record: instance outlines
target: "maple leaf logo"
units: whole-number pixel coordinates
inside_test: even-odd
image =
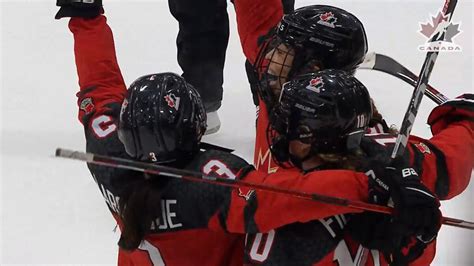
[[[337,19],[332,12],[327,12],[319,15],[319,21],[316,23],[329,27],[334,28],[336,27],[335,23],[337,22]]]
[[[322,83],[322,78],[320,77],[316,77],[318,78],[312,79],[310,80],[310,84],[311,86],[315,86],[319,84],[320,83]]]
[[[169,95],[165,95],[164,98],[166,101],[169,107],[173,108],[177,110],[179,109],[180,99],[180,97],[177,97],[173,94],[167,94]]]
[[[315,78],[314,78],[309,81],[309,85],[306,88],[317,93],[320,93],[321,88],[324,86],[324,83],[321,77],[317,77]]]
[[[459,29],[460,24],[453,24],[451,23],[448,27],[446,31],[445,40],[447,42],[452,42],[452,39],[461,32]]]
[[[253,190],[242,191],[242,189],[240,188],[238,188],[238,196],[244,198],[247,202],[251,197],[255,191]]]
[[[420,23],[421,28],[419,32],[426,37],[430,39],[437,34],[441,34],[441,33],[445,32],[445,42],[452,42],[453,37],[461,32],[459,29],[460,24],[455,24],[448,22],[448,16],[444,16],[440,11],[436,17],[431,17],[432,22],[428,21],[426,24]]]
[[[328,21],[330,18],[334,17],[334,14],[332,12],[328,12],[326,13],[325,13],[321,15],[320,14],[320,19],[324,21]]]

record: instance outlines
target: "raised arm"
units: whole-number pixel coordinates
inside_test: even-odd
[[[69,0],[58,0],[56,4],[60,7],[55,19],[70,18],[69,28],[74,38],[74,50],[75,60],[79,82],[79,89],[77,102],[79,111],[79,120],[83,124],[87,144],[86,151],[95,153],[128,158],[124,148],[117,135],[118,123],[121,105],[126,93],[126,88],[117,62],[112,32],[106,21],[106,17],[102,15],[103,11],[101,1],[88,1],[84,2]],[[89,165],[90,170],[99,186],[109,207],[113,213],[118,213],[118,200],[108,198],[108,193],[119,194],[115,191],[111,191],[109,184],[110,177],[135,176],[136,173],[119,169],[110,169],[98,166]]]
[[[90,113],[94,107],[96,115],[103,113],[105,107],[111,103],[122,103],[126,91],[126,87],[116,59],[115,50],[112,32],[106,21],[106,16],[100,15],[92,19],[78,18],[70,18],[69,27],[74,37],[74,49],[77,71],[79,79],[80,92],[77,94],[80,111],[79,118],[83,122],[83,116]]]
[[[438,197],[443,200],[449,199],[459,194],[465,190],[470,181],[474,164],[474,94],[466,94],[454,100],[445,103],[435,108],[430,115],[428,119],[428,124],[430,124],[433,136],[429,141],[424,141],[414,137],[410,141],[418,156],[424,158],[423,167],[423,181],[433,188]],[[424,142],[425,146],[419,144]]]
[[[426,139],[415,136],[410,136],[408,148],[405,154],[410,163],[418,172],[421,176],[422,182],[441,200],[447,200],[461,193],[469,185],[474,164],[474,103],[472,93],[457,99],[443,104],[433,110],[429,117],[428,122],[432,129],[433,137],[429,139]],[[395,137],[387,134],[377,134],[369,136],[371,141],[364,145],[364,150],[373,156],[392,150],[395,142]]]
[[[111,104],[115,103],[120,105],[122,103],[126,90],[122,75],[117,62],[112,32],[106,21],[106,17],[101,14],[103,14],[102,1],[95,1],[59,0],[56,3],[60,8],[55,17],[56,19],[67,18],[71,18],[69,22],[69,29],[73,33],[74,41],[74,49],[75,61],[79,80],[80,92],[78,93],[79,119],[87,128],[90,118],[96,118],[101,115],[109,109]],[[97,122],[96,129],[104,132],[96,132],[98,137],[107,133],[107,128],[112,129],[103,123],[111,124],[115,121],[117,114],[115,113],[110,117],[113,121],[107,121]]]
[[[259,49],[258,39],[268,33],[270,29],[277,26],[283,15],[283,9],[281,0],[262,0],[258,1],[254,0],[235,0],[234,3],[236,14],[237,23],[239,35],[243,51],[246,57],[252,64],[255,62]]]

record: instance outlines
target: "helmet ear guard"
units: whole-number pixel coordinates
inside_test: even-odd
[[[356,130],[347,134],[346,137],[346,146],[345,144],[346,150],[351,151],[358,149],[362,140],[362,138],[365,134],[366,130],[364,129],[360,129]]]

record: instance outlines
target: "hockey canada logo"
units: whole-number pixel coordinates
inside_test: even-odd
[[[128,101],[129,100],[125,99],[124,100],[122,103],[121,107],[120,116],[122,116],[126,109],[128,105]]]
[[[318,24],[333,28],[335,28],[335,24],[337,21],[337,19],[332,12],[326,12],[326,13],[319,15],[320,20],[317,22]]]
[[[164,98],[166,101],[169,107],[174,108],[176,110],[180,109],[179,108],[180,101],[180,97],[176,97],[175,95],[171,93],[172,94],[165,95]]]
[[[86,98],[81,101],[80,108],[82,110],[87,114],[91,113],[93,111],[94,107],[94,106],[93,102],[91,98]]]
[[[313,91],[317,93],[321,93],[320,92],[324,85],[324,83],[321,77],[316,77],[318,78],[311,79],[308,86],[306,88],[309,90]]]
[[[421,142],[417,144],[415,144],[415,145],[418,150],[424,154],[431,154],[431,151],[429,147],[425,144]]]
[[[462,32],[460,29],[461,22],[455,23],[449,21],[449,16],[446,16],[440,11],[436,17],[431,16],[431,21],[428,20],[426,23],[420,23],[420,28],[419,33],[428,39],[426,43],[422,45],[418,46],[418,50],[424,52],[460,52],[462,51],[461,47],[453,42],[454,37],[458,36]],[[439,34],[445,33],[444,41],[431,41],[433,37],[439,37]]]

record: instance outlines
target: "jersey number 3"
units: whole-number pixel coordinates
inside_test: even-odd
[[[220,177],[221,178],[231,179],[235,179],[236,175],[231,171],[227,165],[222,162],[218,160],[213,159],[206,163],[202,169],[202,172],[207,175],[214,173]]]

